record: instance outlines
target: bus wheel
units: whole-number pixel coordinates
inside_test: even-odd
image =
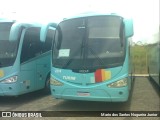
[[[44,91],[46,93],[50,93],[50,77],[47,77],[45,84]]]

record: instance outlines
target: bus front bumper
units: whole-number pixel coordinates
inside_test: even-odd
[[[99,101],[116,102],[124,102],[128,100],[129,94],[128,87],[114,88],[103,89],[101,88],[85,88],[81,89],[83,88],[75,89],[70,88],[62,89],[58,89],[58,87],[55,89],[54,90],[55,85],[54,88],[51,84],[51,92],[54,98],[61,99],[77,100],[92,101]]]
[[[0,82],[0,96],[15,96],[19,95],[18,89],[19,91],[19,86],[14,83],[12,84],[1,84]]]

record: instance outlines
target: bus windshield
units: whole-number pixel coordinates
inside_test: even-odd
[[[118,16],[111,16],[107,15],[109,16],[95,16],[76,18],[64,21],[59,24],[56,30],[55,38],[53,48],[53,62],[52,62],[54,67],[74,70],[89,69],[89,70],[102,68],[106,68],[119,66],[123,64],[125,56],[125,34],[124,27],[123,18]]]
[[[18,40],[16,41],[9,41],[9,36],[11,27],[13,23],[14,22],[0,22],[0,67],[5,67],[13,65],[14,62],[16,57],[18,44]]]

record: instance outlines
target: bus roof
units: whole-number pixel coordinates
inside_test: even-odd
[[[22,31],[22,26],[24,28],[37,27],[42,27],[42,25],[37,23],[26,23],[16,22],[12,25],[11,29],[12,33],[11,31],[9,38],[10,41],[14,41],[18,39],[18,35],[20,31],[21,29]]]
[[[13,20],[4,18],[0,18],[0,22],[16,22],[16,20]]]
[[[87,12],[85,13],[79,14],[68,18],[64,18],[63,20],[67,20],[71,19],[84,17],[95,16],[108,15],[121,16],[115,13],[105,13],[91,12]]]

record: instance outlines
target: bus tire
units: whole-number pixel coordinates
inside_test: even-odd
[[[46,93],[50,93],[50,76],[48,75],[46,80],[45,83],[44,92]]]

